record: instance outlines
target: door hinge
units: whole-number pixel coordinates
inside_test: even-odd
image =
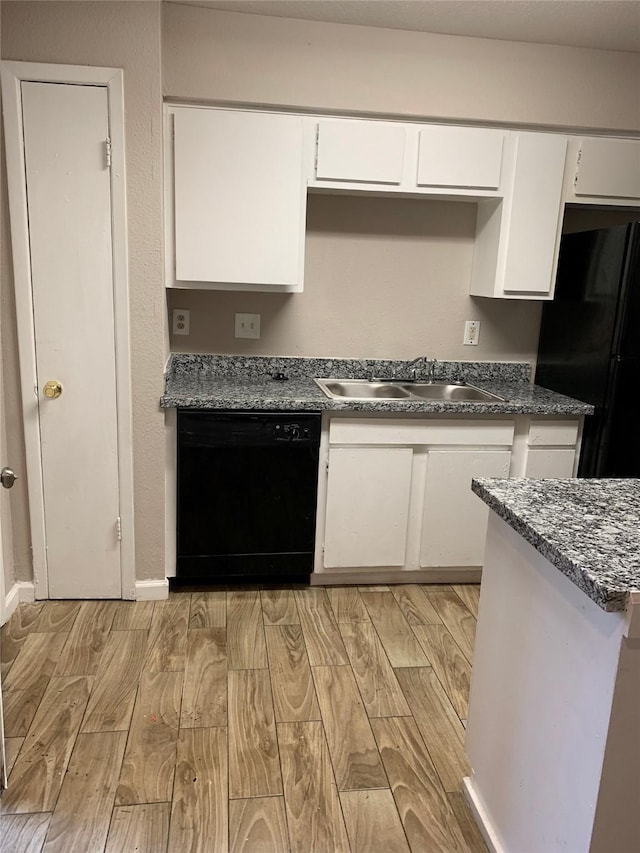
[[[319,124],[316,128],[315,141],[315,148],[314,171],[314,178],[317,174],[318,158],[319,138]]]
[[[112,158],[112,144],[110,138],[105,139],[105,150],[106,164],[107,168],[111,168]]]
[[[574,181],[574,190],[577,186],[578,180],[581,160],[582,154],[582,150],[581,147],[578,151]]]
[[[122,541],[122,534],[121,517],[117,517],[116,522],[116,532],[118,541]]]

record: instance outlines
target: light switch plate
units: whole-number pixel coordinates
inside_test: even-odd
[[[174,335],[190,335],[190,311],[183,309],[173,309],[172,318],[172,327]]]
[[[260,314],[235,313],[235,338],[260,339]]]

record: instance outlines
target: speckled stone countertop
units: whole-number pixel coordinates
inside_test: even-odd
[[[402,368],[407,362],[377,360],[249,357],[183,354],[173,354],[167,366],[164,393],[160,402],[162,407],[222,409],[312,411],[354,411],[373,412],[583,415],[593,413],[593,406],[530,384],[530,365],[526,363],[494,362],[436,362],[434,378],[464,380],[501,397],[504,401],[473,402],[422,400],[377,400],[329,399],[314,382],[312,378],[363,378],[372,373],[377,376],[404,375]],[[289,377],[283,381],[272,378],[279,373]]]
[[[494,511],[550,562],[605,611],[620,611],[625,610],[629,593],[640,590],[640,479],[573,479],[555,480],[497,479],[483,478],[472,480],[472,490]]]

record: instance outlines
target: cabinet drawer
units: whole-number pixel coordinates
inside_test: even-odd
[[[563,449],[533,448],[528,452],[524,476],[528,478],[573,478],[575,459],[575,449]]]
[[[316,175],[317,179],[387,184],[400,184],[402,179],[406,130],[402,126],[378,122],[343,121],[319,122]]]
[[[575,446],[578,436],[579,425],[577,421],[550,421],[540,420],[532,423],[529,430],[528,441],[528,446]]]
[[[513,440],[514,422],[493,420],[480,421],[423,419],[408,420],[346,418],[330,420],[329,439],[331,445],[342,444],[368,445],[366,444],[403,445],[466,445],[511,446]]]
[[[500,184],[503,146],[505,135],[502,131],[480,128],[472,128],[441,126],[424,127],[420,132],[417,184],[423,186],[489,189],[497,190]]]

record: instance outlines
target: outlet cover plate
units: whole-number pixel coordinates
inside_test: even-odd
[[[172,316],[172,329],[174,335],[190,335],[190,314],[189,310],[181,309],[173,309]]]

